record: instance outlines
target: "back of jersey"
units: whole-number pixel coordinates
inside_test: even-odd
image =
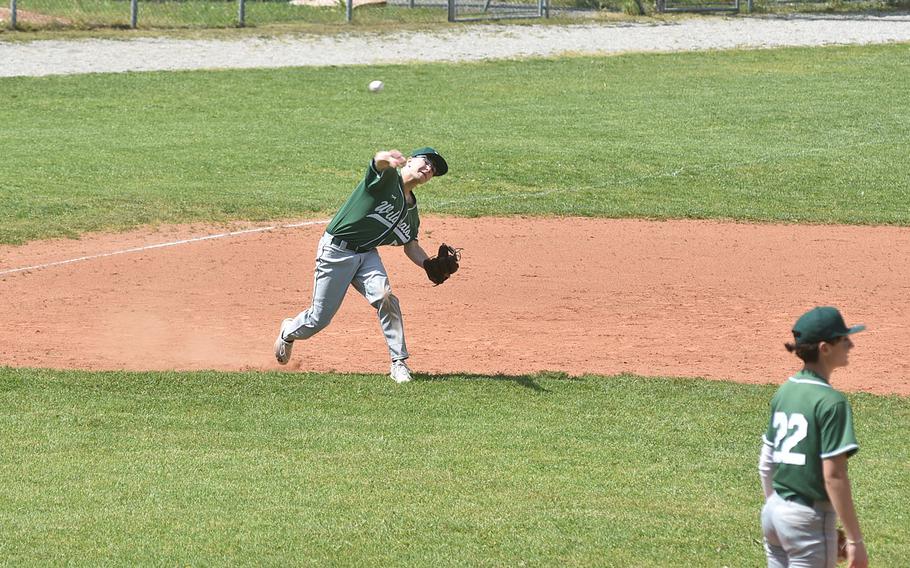
[[[852,410],[844,395],[832,388],[824,379],[808,371],[801,371],[781,386],[771,401],[771,414],[768,427],[763,439],[773,449],[772,458],[775,464],[773,483],[775,491],[784,499],[799,497],[807,501],[828,501],[822,469],[822,460],[845,453],[850,456],[858,450],[853,427]]]

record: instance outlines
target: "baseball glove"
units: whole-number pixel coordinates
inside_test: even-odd
[[[447,280],[450,276],[459,269],[460,251],[444,243],[440,245],[437,256],[426,259],[423,263],[423,267],[430,281],[437,285],[441,284]]]

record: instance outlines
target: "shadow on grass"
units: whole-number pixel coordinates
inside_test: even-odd
[[[501,374],[493,375],[472,374],[460,373],[438,374],[432,375],[428,374],[414,373],[414,380],[418,382],[451,381],[513,382],[522,387],[541,392],[551,392],[537,383],[541,380],[580,380],[565,373],[557,371],[542,371],[528,375],[505,375]]]

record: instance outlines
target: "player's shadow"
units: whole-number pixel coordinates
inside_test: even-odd
[[[552,380],[575,380],[566,373],[553,371],[543,371],[526,375],[506,375],[502,374],[488,375],[462,373],[432,374],[413,373],[415,381],[423,382],[444,381],[459,381],[512,382],[522,387],[539,392],[551,392],[538,383],[541,379]]]

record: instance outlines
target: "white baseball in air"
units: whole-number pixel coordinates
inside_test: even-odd
[[[379,80],[375,80],[369,83],[368,88],[371,92],[378,92],[382,90],[384,86],[383,82]]]

